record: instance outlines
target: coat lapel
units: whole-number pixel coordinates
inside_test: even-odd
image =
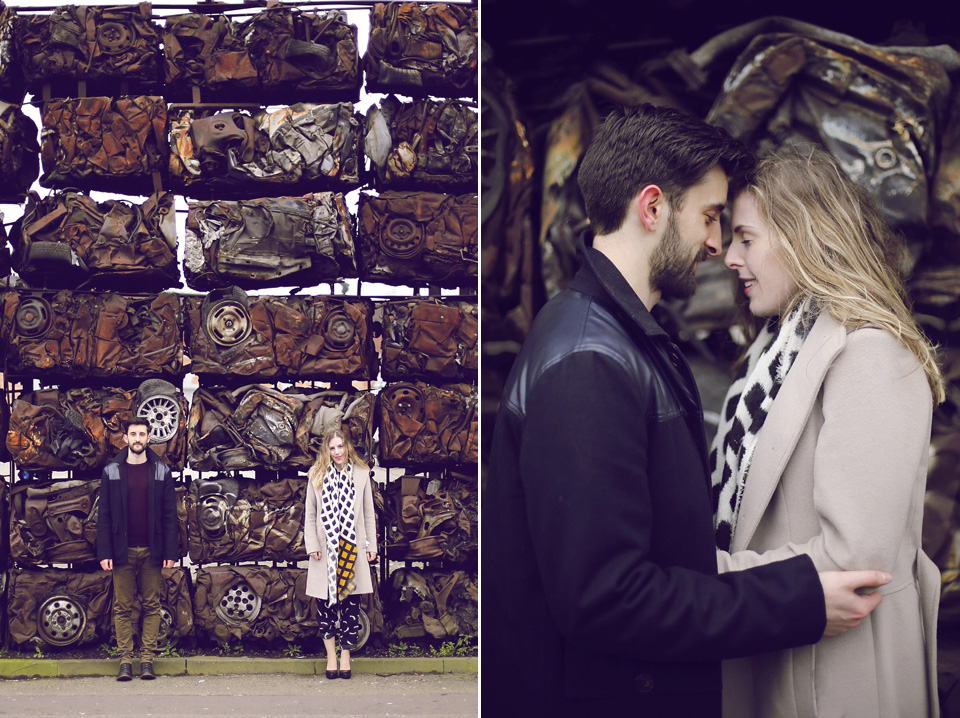
[[[772,405],[757,438],[757,443],[749,470],[730,552],[742,551],[747,548],[774,493],[789,459],[807,422],[822,385],[826,373],[846,342],[846,328],[836,323],[827,312],[822,312],[804,342]]]

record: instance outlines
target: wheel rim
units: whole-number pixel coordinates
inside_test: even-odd
[[[22,302],[17,309],[15,318],[19,333],[28,338],[39,338],[48,331],[51,321],[51,309],[49,304],[46,300],[39,298],[31,298]]]
[[[358,637],[356,645],[353,650],[358,651],[363,648],[369,639],[371,631],[371,626],[369,618],[365,611],[361,610],[359,614],[361,627]]]
[[[37,628],[41,638],[47,643],[54,646],[67,646],[79,641],[86,625],[86,613],[83,607],[73,598],[66,596],[54,596],[45,600],[39,608]]]
[[[338,311],[331,314],[328,320],[324,334],[328,344],[332,348],[338,350],[343,350],[349,348],[353,343],[356,332],[356,324],[343,312]]]
[[[126,23],[118,22],[105,22],[99,28],[97,34],[97,43],[101,52],[107,55],[115,55],[120,54],[126,51],[132,46],[135,33]]]
[[[387,398],[386,396],[387,405],[392,408],[393,412],[405,416],[418,420],[422,420],[423,416],[423,398],[421,393],[418,389],[408,386],[401,386],[390,389]]]
[[[203,533],[210,537],[215,538],[225,534],[226,513],[227,509],[226,502],[222,496],[218,495],[204,497],[200,503],[199,512],[199,522]]]
[[[371,627],[370,620],[366,612],[360,608],[359,615],[360,629],[357,636],[357,642],[349,648],[353,653],[362,649],[369,639],[371,632]],[[336,624],[339,631],[340,625],[339,619]]]
[[[252,623],[258,615],[261,605],[261,599],[246,581],[241,581],[231,587],[220,600],[216,608],[216,613],[223,621],[235,625],[246,623]]]
[[[138,417],[144,419],[148,422],[152,443],[166,442],[175,436],[179,427],[180,407],[174,398],[167,396],[156,396],[146,399],[141,403],[137,413]]]
[[[212,306],[208,314],[206,322],[206,328],[210,337],[216,344],[226,347],[233,347],[245,341],[250,335],[252,331],[252,326],[247,309],[240,303],[234,300],[226,299],[219,301]]]
[[[157,643],[158,647],[164,647],[172,640],[174,628],[174,619],[173,614],[167,606],[162,605],[160,612],[160,624],[158,634]]]
[[[424,234],[418,225],[409,219],[401,217],[393,217],[385,226],[381,240],[381,247],[385,253],[399,259],[408,259],[417,255],[421,250],[424,240]]]

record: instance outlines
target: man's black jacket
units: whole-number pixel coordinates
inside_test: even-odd
[[[720,715],[720,659],[816,642],[826,626],[824,599],[817,572],[807,555],[749,571],[717,576],[710,485],[699,395],[687,363],[615,267],[603,254],[579,245],[580,270],[570,288],[550,301],[539,314],[510,373],[498,415],[482,507],[482,705],[484,715],[591,715],[590,711],[624,710],[638,716]]]
[[[98,504],[97,535],[97,559],[114,559],[115,566],[128,564],[127,521],[127,453],[130,449],[124,449],[103,469]],[[147,488],[147,528],[151,558],[154,564],[161,565],[164,559],[175,560],[179,558],[179,533],[175,487],[169,467],[148,447],[146,451],[149,468]]]

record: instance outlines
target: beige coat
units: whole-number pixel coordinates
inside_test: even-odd
[[[368,470],[354,464],[352,475],[356,488],[356,528],[358,555],[355,570],[357,587],[353,594],[372,593],[371,571],[366,555],[366,551],[377,551],[374,506]],[[309,558],[306,591],[307,595],[323,599],[327,598],[327,578],[326,547],[320,515],[320,492],[308,481],[305,503],[304,534],[304,544],[308,554],[321,552],[321,560]]]
[[[760,431],[744,491],[730,554],[717,552],[720,571],[739,570],[806,552],[819,570],[877,569],[889,572],[894,580],[881,589],[882,603],[859,627],[811,646],[724,662],[724,715],[733,718],[825,717],[864,718],[915,718],[938,715],[936,684],[936,626],[940,585],[938,569],[920,548],[932,404],[926,377],[912,353],[885,331],[866,327],[849,333],[824,313],[817,320],[785,380]]]

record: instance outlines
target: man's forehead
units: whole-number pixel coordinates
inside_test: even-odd
[[[728,178],[721,166],[715,166],[698,182],[690,187],[687,191],[688,202],[692,201],[698,209],[711,209],[715,208],[722,209],[726,202],[728,190]]]

